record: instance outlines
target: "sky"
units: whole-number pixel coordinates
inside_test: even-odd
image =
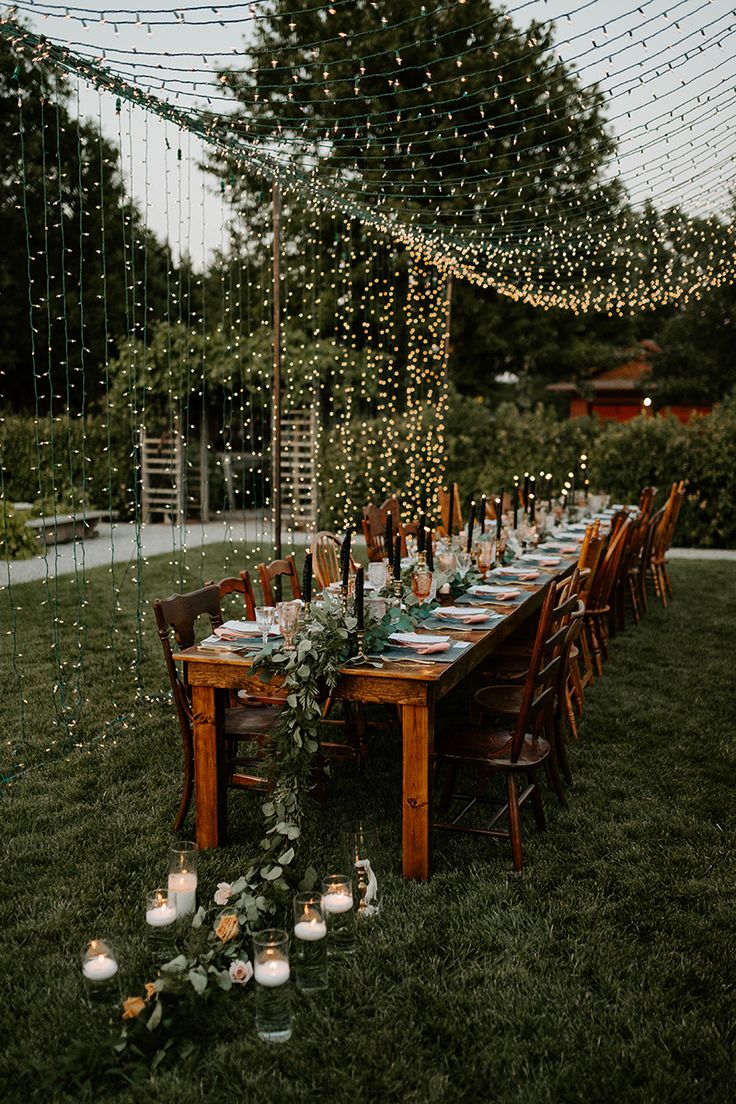
[[[598,83],[605,91],[611,125],[619,139],[618,169],[635,203],[651,196],[662,205],[681,203],[690,214],[719,213],[727,207],[732,176],[731,161],[736,101],[736,13],[727,0],[587,0],[522,0],[505,5],[517,25],[525,26],[533,19],[554,20],[558,54],[575,67],[584,84]],[[145,0],[146,12],[115,15],[104,0],[81,0],[83,9],[67,9],[78,18],[66,18],[64,5],[53,0],[17,4],[18,10],[38,32],[83,52],[102,53],[119,63],[126,74],[142,73],[155,82],[157,64],[199,70],[196,74],[181,72],[182,81],[197,81],[190,91],[202,103],[219,93],[207,75],[221,63],[231,63],[253,23],[242,18],[243,10],[256,11],[255,6],[230,3],[196,10],[193,5],[177,19],[165,0]],[[151,114],[125,105],[118,117],[113,97],[79,82],[79,107],[82,114],[101,121],[103,129],[120,147],[127,180],[154,230],[171,241],[175,251],[188,252],[199,268],[223,242],[227,211],[215,181],[198,168],[204,156],[200,142]],[[176,104],[186,105],[185,85],[168,79],[163,93]],[[395,19],[396,4],[380,0]],[[211,98],[210,105],[222,109],[224,101]]]

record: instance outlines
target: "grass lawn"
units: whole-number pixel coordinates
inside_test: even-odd
[[[736,612],[736,563],[675,562],[671,570],[676,598],[666,612],[654,606],[641,627],[615,639],[605,678],[589,693],[581,740],[570,749],[575,782],[565,811],[549,796],[547,833],[526,829],[526,871],[514,876],[508,846],[473,837],[439,835],[431,884],[404,884],[400,876],[400,743],[396,730],[376,730],[364,776],[346,768],[336,776],[329,810],[312,813],[301,855],[322,871],[342,865],[341,832],[359,815],[381,827],[386,909],[376,924],[362,929],[355,959],[334,968],[325,998],[294,997],[294,1035],[289,1045],[268,1047],[255,1037],[252,993],[234,993],[197,1009],[197,1048],[190,1058],[141,1085],[94,1074],[97,1063],[106,1058],[106,1023],[83,1005],[78,956],[88,936],[107,935],[119,950],[125,995],[138,993],[149,974],[142,922],[143,893],[164,881],[170,826],[178,803],[180,764],[176,721],[164,697],[163,667],[149,617],[136,640],[139,589],[128,572],[119,581],[118,609],[112,606],[108,571],[90,571],[87,585],[59,581],[67,697],[80,719],[67,733],[54,732],[53,688],[58,672],[43,585],[14,588],[19,649],[3,634],[0,667],[4,762],[49,760],[0,789],[5,830],[0,955],[4,997],[0,1011],[0,1081],[5,1101],[217,1102],[221,1101],[452,1102],[459,1101],[708,1102],[734,1100],[734,851],[733,628]],[[230,794],[231,845],[201,858],[200,888],[211,893],[219,880],[234,880],[260,834],[257,801]],[[165,558],[146,567],[143,598],[172,591],[172,566]],[[215,545],[194,559],[190,580],[223,574]],[[7,635],[13,616],[7,592],[0,594],[0,624]],[[70,1080],[73,1067],[93,1072],[87,1085]],[[148,700],[134,697],[137,682],[149,692]],[[140,656],[131,670],[131,640]],[[74,626],[83,610],[88,628]]]

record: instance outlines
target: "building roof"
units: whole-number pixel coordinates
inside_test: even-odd
[[[648,339],[644,339],[640,344],[640,351],[623,364],[607,369],[595,369],[586,380],[585,384],[594,394],[611,391],[637,393],[652,390],[655,385],[651,381],[651,364],[647,358],[648,354],[661,352],[660,346]],[[578,385],[572,380],[548,385],[546,390],[557,393],[579,393]]]

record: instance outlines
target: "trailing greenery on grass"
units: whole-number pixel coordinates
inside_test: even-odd
[[[178,803],[180,765],[175,717],[163,694],[146,704],[115,696],[126,720],[104,740],[27,774],[2,790],[6,837],[0,954],[5,996],[0,1015],[0,1078],[7,1100],[149,1102],[312,1100],[318,1095],[353,1101],[640,1101],[726,1101],[731,1090],[733,1035],[734,758],[731,691],[736,570],[731,563],[676,563],[671,568],[676,598],[666,612],[654,606],[642,625],[614,639],[605,678],[590,691],[579,742],[570,749],[575,781],[566,810],[547,797],[548,832],[526,831],[527,866],[521,878],[513,874],[507,846],[460,835],[437,837],[431,884],[405,884],[400,875],[400,739],[394,727],[374,727],[366,771],[336,770],[328,810],[310,809],[303,830],[303,859],[324,873],[345,864],[341,833],[359,815],[379,825],[382,848],[376,866],[385,883],[384,910],[376,923],[361,927],[355,961],[330,967],[330,989],[317,1000],[294,993],[295,1030],[290,1044],[270,1048],[255,1037],[253,1003],[244,992],[218,1004],[193,1002],[183,1021],[196,1045],[188,1059],[139,1083],[95,1075],[108,1061],[109,1024],[83,1005],[79,954],[89,936],[108,936],[120,954],[123,989],[130,993],[149,972],[143,893],[165,881],[170,828]],[[231,843],[200,859],[200,901],[211,902],[218,882],[245,863],[262,831],[260,800],[233,791],[229,796]],[[35,587],[16,589],[28,637],[42,640],[46,617]],[[93,687],[108,631],[101,606],[87,645],[85,679]],[[84,724],[101,732],[112,718],[109,698],[97,693]],[[121,620],[130,625],[132,591],[121,591]],[[13,701],[5,688],[6,738],[12,738]],[[42,707],[52,688],[39,677],[33,692]]]

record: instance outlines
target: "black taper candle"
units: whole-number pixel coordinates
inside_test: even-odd
[[[495,502],[496,522],[496,536],[497,540],[500,540],[503,521],[503,491],[502,489],[500,497],[496,498]]]
[[[529,482],[529,497],[528,502],[532,496],[536,499],[536,477],[532,475]]]
[[[425,546],[427,567],[429,571],[434,571],[433,558],[432,529],[428,527],[425,531]]]
[[[528,503],[529,489],[530,479],[528,471],[524,473],[524,480],[522,497],[524,512],[528,509]]]
[[[361,632],[364,628],[364,567],[361,565],[356,568],[355,581],[355,614],[357,621],[357,630]]]
[[[341,547],[341,564],[342,572],[341,583],[343,588],[347,589],[348,587],[351,556],[351,529],[347,528]]]
[[[311,551],[307,551],[305,558],[302,577],[302,598],[305,603],[311,603],[312,597],[313,555]]]
[[[485,532],[486,510],[486,504],[487,500],[486,495],[482,495],[480,503],[480,514],[479,518],[480,524],[480,532],[482,536]]]
[[[387,512],[384,539],[384,550],[385,556],[390,562],[393,548],[393,517],[390,511]]]
[[[468,531],[466,552],[470,553],[472,549],[473,532],[475,519],[475,501],[471,500],[469,508]]]
[[[454,520],[454,507],[455,487],[455,483],[451,483],[449,490],[448,519],[448,536],[451,538],[453,534]]]
[[[394,580],[400,580],[401,576],[401,538],[398,534],[394,539],[393,564],[393,574]]]
[[[417,531],[417,552],[423,552],[425,547],[425,523],[426,519],[424,514],[421,514],[419,519]]]
[[[519,489],[518,484],[515,480],[513,495],[513,524],[514,530],[518,529],[518,520],[519,498]]]
[[[529,521],[530,525],[533,525],[535,521],[535,515],[536,497],[534,493],[530,491],[529,500]]]

